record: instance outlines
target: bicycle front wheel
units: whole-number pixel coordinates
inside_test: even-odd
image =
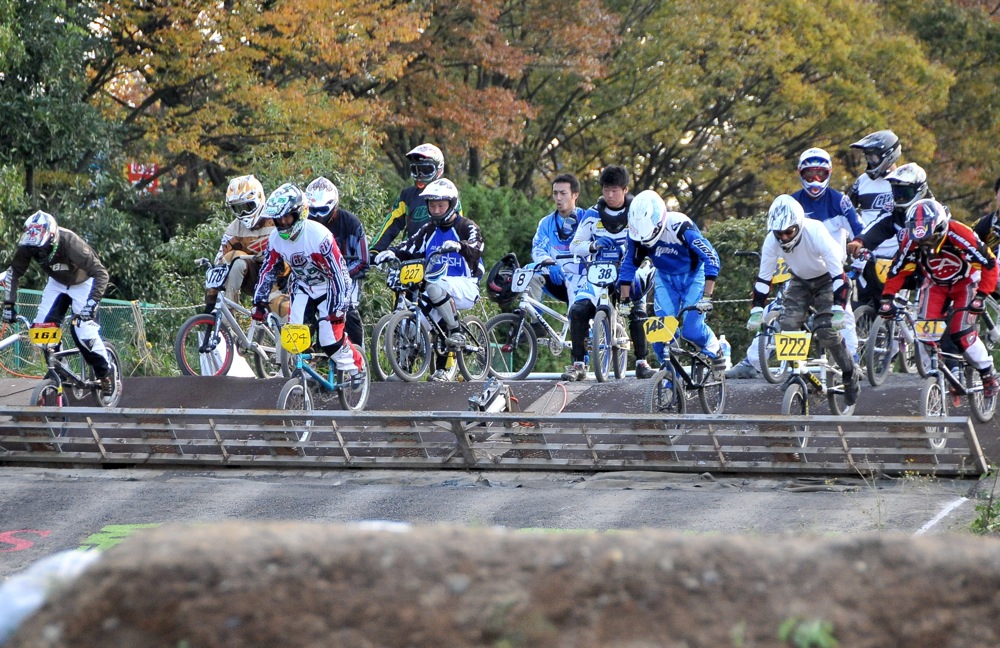
[[[872,322],[878,317],[876,310],[870,304],[864,304],[853,310],[855,321],[855,330],[858,344],[857,349],[857,353],[859,360],[862,364],[862,369],[867,361],[866,356],[867,338],[870,331]]]
[[[226,327],[221,327],[217,336],[213,335],[215,317],[211,314],[196,314],[187,320],[181,327],[175,340],[174,351],[178,367],[183,375],[219,376],[227,374],[233,364],[235,349],[231,335]]]
[[[265,379],[279,377],[290,377],[292,370],[292,361],[290,356],[280,343],[280,332],[262,324],[258,324],[254,332],[252,353],[254,373],[259,378]]]
[[[29,404],[33,406],[54,407],[62,407],[67,405],[64,394],[61,393],[55,381],[51,379],[43,379],[33,389]],[[66,419],[61,416],[53,416],[45,419],[53,436],[64,436],[66,432]],[[40,444],[42,450],[54,449],[47,444]],[[39,444],[28,444],[35,447]]]
[[[372,335],[369,350],[368,365],[373,378],[378,381],[384,381],[394,373],[386,352],[386,347],[385,342],[387,325],[392,316],[392,312],[382,316],[376,323],[372,331]]]
[[[784,391],[781,411],[783,415],[800,416],[809,416],[809,395],[801,381],[797,379],[790,382]],[[809,426],[805,424],[795,426],[794,431],[797,435],[797,442],[800,447],[804,448],[808,446],[809,438]]]
[[[459,370],[466,381],[477,381],[485,379],[489,372],[490,366],[490,348],[488,342],[486,326],[477,316],[467,316],[462,319],[462,329],[466,338],[466,346],[460,350],[457,357]]]
[[[591,363],[597,382],[609,382],[612,371],[614,333],[607,309],[601,308],[596,313],[592,322],[592,328]]]
[[[871,385],[877,387],[884,383],[889,372],[894,355],[894,345],[898,351],[898,344],[895,340],[896,326],[895,320],[887,320],[880,317],[873,320],[866,347],[866,374]]]
[[[371,379],[371,373],[369,369],[369,363],[362,352],[362,366],[360,373],[359,380],[353,381],[351,376],[348,372],[338,369],[335,375],[339,388],[337,394],[342,408],[349,411],[360,411],[364,409],[367,403],[370,391]]]
[[[486,335],[490,351],[490,374],[502,380],[522,380],[528,377],[537,362],[538,354],[538,344],[536,336],[525,316],[512,313],[496,315],[486,323]]]
[[[647,390],[645,402],[647,414],[666,414],[671,413],[686,414],[686,397],[685,390],[680,377],[676,375],[672,365],[668,364],[655,373]]]
[[[624,379],[627,368],[627,364],[630,347],[630,342],[628,332],[621,320],[621,318],[615,317],[614,338],[612,349],[612,367],[614,376],[616,380]]]
[[[394,314],[386,325],[385,352],[394,373],[401,379],[407,382],[419,381],[428,371],[433,350],[429,332],[418,320],[415,314],[407,309]]]
[[[303,442],[308,441],[311,436],[313,423],[308,414],[313,408],[312,394],[306,387],[306,381],[300,377],[294,377],[286,382],[279,393],[277,404],[277,409],[287,410],[297,414],[284,420],[284,427],[293,434],[297,440]]]
[[[120,401],[123,389],[122,370],[121,362],[118,352],[112,345],[105,343],[107,353],[110,372],[112,378],[113,390],[111,394],[103,394],[99,387],[92,388],[92,398],[95,404],[100,407],[111,408],[116,407]],[[89,375],[92,380],[96,380],[92,369],[88,368]]]
[[[696,360],[692,370],[692,382],[697,385],[698,397],[703,410],[707,414],[722,414],[725,407],[727,392],[725,375],[722,371],[715,371]]]
[[[776,349],[775,334],[779,332],[778,321],[781,314],[781,310],[775,310],[766,314],[759,334],[754,338],[761,372],[766,381],[772,384],[780,384],[791,370],[791,363],[776,359]]]
[[[948,413],[948,395],[936,378],[931,378],[926,380],[921,392],[920,403],[920,414],[925,417],[946,417]],[[948,426],[926,426],[925,430],[929,447],[933,450],[940,450],[945,448],[947,441]]]

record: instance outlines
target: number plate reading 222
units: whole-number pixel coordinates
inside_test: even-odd
[[[775,357],[780,361],[805,361],[807,358],[811,340],[811,333],[807,332],[789,332],[775,334]]]

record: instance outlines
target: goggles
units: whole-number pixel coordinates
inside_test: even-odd
[[[424,178],[432,176],[437,172],[437,165],[429,161],[420,161],[418,162],[411,162],[409,166],[411,175],[418,178]]]
[[[919,186],[898,184],[892,184],[892,193],[894,202],[905,205],[913,201],[919,191]]]
[[[865,153],[865,159],[868,165],[872,167],[876,167],[882,162],[883,156],[882,152],[876,151],[869,151]]]
[[[824,182],[828,180],[830,173],[828,169],[816,167],[803,168],[800,174],[801,178],[807,182]]]
[[[333,209],[333,205],[320,205],[316,206],[309,206],[309,213],[310,217],[317,217],[324,218],[328,216],[332,213]]]
[[[798,225],[794,225],[784,230],[774,230],[773,232],[775,236],[780,242],[785,243],[792,241],[799,232],[800,226]]]
[[[256,200],[252,200],[247,202],[228,205],[230,208],[237,217],[241,217],[248,216],[256,212],[259,206]]]

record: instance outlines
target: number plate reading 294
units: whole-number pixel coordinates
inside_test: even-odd
[[[780,361],[806,361],[811,341],[811,332],[795,332],[779,333],[775,334],[775,356]]]

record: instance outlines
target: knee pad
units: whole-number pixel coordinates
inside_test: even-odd
[[[596,309],[592,303],[588,300],[580,300],[573,303],[569,310],[570,319],[587,320],[591,318],[596,313]]]
[[[428,303],[432,307],[440,307],[449,301],[450,297],[446,291],[440,286],[432,282],[427,284],[425,289],[425,293]]]
[[[956,332],[949,332],[950,337],[958,349],[963,352],[965,351],[975,343],[978,338],[978,335],[974,327],[968,327]]]

